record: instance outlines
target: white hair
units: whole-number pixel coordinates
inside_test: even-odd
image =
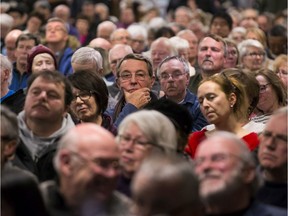
[[[1,66],[0,64],[1,70],[8,70],[9,72],[8,84],[10,85],[12,81],[13,75],[12,71],[13,67],[12,64],[7,57],[1,54],[0,53],[0,58]]]
[[[154,110],[142,110],[136,112],[129,115],[123,120],[119,126],[118,131],[119,135],[123,134],[127,127],[132,123],[136,124],[142,132],[147,138],[153,144],[163,148],[165,152],[175,153],[177,148],[177,137],[175,128],[172,122],[166,116],[159,112]],[[115,142],[119,142],[119,137],[117,137]]]
[[[177,36],[175,36],[170,38],[169,39],[169,40],[176,50],[179,52],[180,49],[189,49],[189,45],[188,41],[184,39]]]
[[[8,14],[4,13],[3,13],[1,14],[0,15],[0,25],[3,25],[7,27],[12,28],[13,26],[14,21],[13,17]]]
[[[134,24],[130,25],[127,29],[127,30],[130,34],[132,38],[134,38],[138,36],[139,36],[139,35],[144,37],[145,42],[147,42],[148,32],[147,34],[147,29],[143,26],[139,24]]]
[[[87,64],[89,63],[93,64],[93,63],[99,68],[97,68],[98,70],[103,69],[103,59],[100,53],[96,50],[90,47],[82,47],[75,51],[71,58],[71,63],[83,64]]]

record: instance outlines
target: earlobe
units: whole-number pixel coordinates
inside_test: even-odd
[[[237,98],[237,97],[235,93],[231,93],[229,99],[230,107],[232,107],[236,104]]]

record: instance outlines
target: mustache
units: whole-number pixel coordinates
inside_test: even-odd
[[[211,60],[209,57],[205,57],[203,61],[203,62],[208,61],[212,63],[214,62],[212,61]]]
[[[221,173],[217,171],[211,171],[203,173],[202,173],[198,175],[199,182],[200,181],[207,179],[212,179],[219,178],[221,177]]]
[[[33,108],[36,107],[43,107],[48,110],[49,110],[49,109],[45,103],[41,102],[42,103],[38,103],[33,106]]]

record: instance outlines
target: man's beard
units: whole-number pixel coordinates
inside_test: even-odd
[[[229,179],[227,179],[223,180],[222,177],[222,173],[221,173],[217,171],[211,171],[200,176],[199,175],[200,183],[200,195],[203,202],[207,204],[211,204],[215,203],[224,202],[232,196],[230,195],[235,195],[235,192],[242,188],[244,183],[241,176],[241,171],[242,169],[238,167],[237,169],[233,170]]]

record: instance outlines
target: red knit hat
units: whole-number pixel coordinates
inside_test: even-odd
[[[55,55],[52,50],[51,50],[47,47],[43,45],[38,45],[34,47],[33,47],[28,54],[27,63],[28,63],[27,66],[27,72],[30,73],[32,72],[32,67],[33,61],[36,55],[44,53],[47,53],[52,56],[52,57],[54,61],[55,69],[57,69],[57,61]]]

